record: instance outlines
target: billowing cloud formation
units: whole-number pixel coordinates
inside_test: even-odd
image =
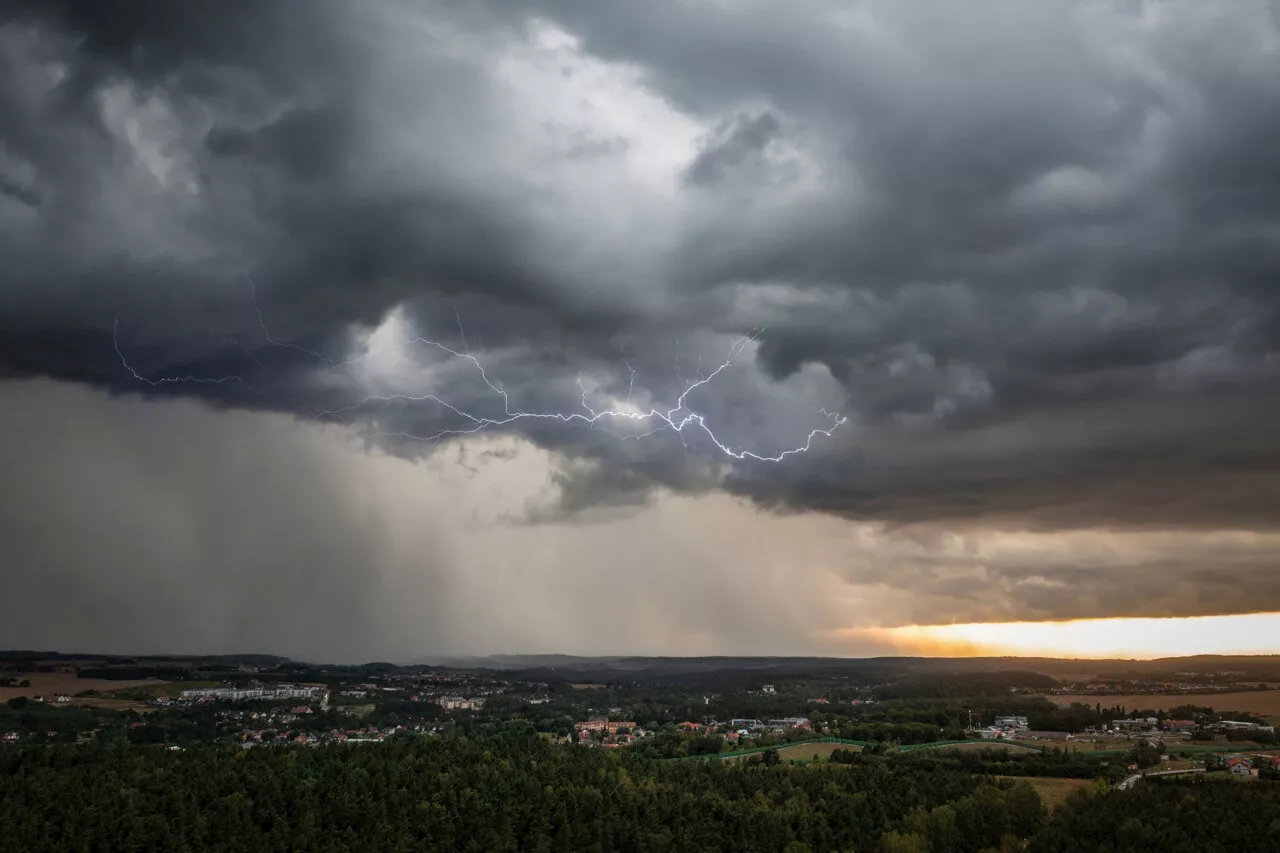
[[[503,511],[552,529],[568,518],[612,519],[648,501],[702,515],[731,495],[824,530],[819,573],[858,593],[811,626],[831,630],[858,624],[1280,609],[1270,572],[1280,497],[1280,292],[1269,278],[1280,265],[1280,157],[1267,142],[1280,130],[1280,17],[1275,3],[1128,2],[850,3],[576,2],[357,2],[180,4],[7,1],[0,5],[0,367],[11,419],[58,408],[23,391],[35,377],[211,407],[233,424],[324,421],[285,440],[275,472],[285,480],[319,436],[351,428],[397,462],[469,450],[472,439],[424,441],[506,412],[669,411],[684,389],[739,349],[733,366],[687,400],[727,446],[768,456],[800,445],[838,411],[849,421],[782,465],[728,457],[694,430],[636,440],[640,425],[521,419],[489,430],[513,473],[530,453],[550,464],[549,486]],[[331,479],[289,489],[330,501],[317,514],[352,521],[315,552],[344,565],[366,558],[391,585],[454,577],[442,555],[428,575],[405,574],[403,550],[342,491],[374,475],[336,461],[307,475]],[[63,500],[44,474],[4,478],[13,530],[48,530],[36,511]],[[216,561],[243,567],[285,560],[266,534]],[[113,454],[89,414],[62,427],[66,446]],[[210,531],[245,525],[213,483],[203,497]],[[59,562],[15,532],[8,541],[28,567]],[[210,457],[236,453],[233,439],[208,437]],[[211,540],[189,530],[177,562]],[[60,471],[96,469],[88,451]],[[173,463],[171,481],[208,480]],[[835,544],[852,530],[862,544],[854,554]],[[11,500],[14,482],[44,499]],[[305,519],[287,514],[274,527],[295,530]],[[371,632],[370,650],[400,644]]]
[[[325,3],[299,16],[291,3],[224,3],[217,10],[138,1],[107,13],[96,3],[6,3],[0,30],[0,246],[7,260],[0,282],[4,370],[313,416],[337,410],[390,442],[468,425],[441,404],[364,401],[369,395],[434,395],[481,417],[501,414],[501,401],[466,364],[428,346],[402,351],[381,374],[358,357],[362,338],[394,314],[407,330],[463,350],[462,335],[520,410],[578,411],[583,374],[594,399],[670,407],[685,372],[720,362],[738,337],[767,326],[725,382],[698,395],[696,406],[733,446],[772,455],[826,425],[821,408],[848,413],[849,428],[784,466],[736,463],[668,436],[641,443],[530,420],[509,428],[588,466],[566,465],[566,507],[635,501],[655,486],[697,490],[720,486],[768,505],[905,521],[983,517],[1053,527],[1125,524],[1269,527],[1275,519],[1279,298],[1268,277],[1276,259],[1277,159],[1265,142],[1280,125],[1280,30],[1273,5],[1249,1],[1211,12],[1196,2],[995,4],[806,3],[786,14],[764,3]],[[242,378],[243,382],[139,382],[112,351],[115,315],[128,364],[142,377]],[[245,273],[254,276],[265,331],[251,301]]]

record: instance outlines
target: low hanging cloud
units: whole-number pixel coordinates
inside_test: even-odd
[[[1056,530],[1106,528],[1273,529],[1279,502],[1280,292],[1275,288],[1278,155],[1264,142],[1280,130],[1280,33],[1275,4],[1055,2],[986,5],[806,2],[787,12],[765,3],[484,3],[314,2],[303,20],[289,2],[133,3],[109,13],[93,2],[0,3],[0,372],[11,378],[48,377],[121,394],[191,398],[221,409],[264,411],[353,426],[396,455],[432,454],[456,439],[420,440],[469,425],[449,406],[483,417],[628,405],[669,411],[684,388],[754,333],[731,369],[688,400],[727,446],[769,456],[800,445],[836,411],[849,422],[782,464],[731,459],[692,430],[641,441],[531,417],[491,428],[553,453],[559,503],[529,511],[543,523],[609,507],[637,507],[660,493],[726,491],[765,508],[878,522]],[[463,355],[400,341],[421,336]]]

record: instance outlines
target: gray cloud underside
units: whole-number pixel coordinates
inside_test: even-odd
[[[344,431],[259,412],[219,412],[192,400],[113,398],[80,385],[30,380],[0,384],[0,411],[20,411],[0,449],[0,469],[9,497],[0,518],[6,600],[15,602],[0,622],[0,647],[62,648],[68,651],[230,653],[254,649],[325,661],[410,660],[426,655],[561,650],[578,654],[885,654],[895,650],[873,633],[833,642],[831,634],[851,627],[1112,616],[1186,616],[1280,609],[1275,563],[1280,537],[1276,532],[1071,531],[1040,534],[940,525],[872,525],[819,514],[764,514],[724,495],[661,496],[648,508],[591,523],[499,524],[492,520],[544,485],[545,470],[525,444],[511,440],[461,442],[415,462],[357,450]]]
[[[1274,527],[1279,491],[1280,291],[1272,280],[1280,257],[1280,31],[1273,3],[1087,3],[801,3],[787,13],[769,3],[330,3],[198,3],[3,3],[0,37],[0,371],[11,376],[47,375],[124,392],[197,396],[221,406],[273,409],[306,417],[348,406],[368,390],[298,350],[267,346],[243,276],[251,271],[272,336],[341,359],[352,330],[373,328],[398,305],[421,333],[462,349],[454,308],[465,321],[470,349],[492,366],[518,407],[572,409],[584,370],[603,395],[670,401],[684,375],[717,362],[737,337],[767,325],[750,357],[696,404],[737,445],[774,453],[826,423],[816,408],[848,413],[849,426],[783,465],[728,463],[703,442],[624,442],[597,431],[524,420],[508,427],[565,456],[563,510],[636,502],[658,485],[685,491],[722,487],[767,506],[893,521],[977,520],[1052,528],[1140,525]],[[369,404],[345,415],[405,454],[433,447],[405,438],[459,426],[439,405]],[[432,390],[470,410],[496,412],[493,393],[432,351]],[[117,312],[129,361],[144,376],[243,377],[241,383],[140,383],[119,364],[110,333]],[[645,91],[658,118],[618,124],[608,105],[637,103]],[[546,40],[551,26],[579,40]],[[689,136],[688,151],[662,145]]]

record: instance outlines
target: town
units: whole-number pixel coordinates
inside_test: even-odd
[[[1209,684],[1209,677],[1177,682],[1166,677],[1087,681],[1089,705],[1078,684],[1029,675],[989,673],[934,677],[921,683],[909,671],[888,679],[873,672],[796,674],[753,683],[742,677],[709,690],[694,678],[687,683],[613,678],[585,683],[539,671],[417,666],[356,668],[237,664],[230,672],[203,664],[181,680],[121,679],[117,690],[97,675],[144,675],[147,670],[119,664],[75,669],[52,662],[29,672],[10,666],[11,710],[26,710],[23,725],[0,731],[3,742],[80,742],[111,732],[118,718],[128,741],[183,747],[196,742],[236,744],[242,747],[378,743],[402,736],[445,736],[453,732],[520,722],[560,745],[611,750],[629,748],[657,755],[724,754],[821,738],[902,744],[965,741],[1046,746],[1065,750],[1102,752],[1145,745],[1168,751],[1242,742],[1272,743],[1276,732],[1264,714],[1215,712],[1208,690],[1198,704],[1164,710],[1103,706],[1102,698],[1124,695],[1100,691],[1121,685],[1132,698],[1168,696],[1167,688]],[[958,702],[940,713],[918,710],[907,696],[938,690],[954,691],[953,678],[983,699]],[[1275,694],[1226,683],[1216,673],[1214,696],[1264,699]],[[66,709],[43,724],[32,708]],[[62,688],[47,695],[39,691],[44,683]],[[94,686],[74,691],[77,681]]]
[[[474,789],[475,779],[521,777],[528,792],[546,792],[539,773],[576,774],[590,767],[588,801],[604,778],[606,790],[641,792],[676,785],[693,797],[713,778],[730,785],[783,784],[806,790],[810,802],[835,800],[851,815],[867,815],[857,791],[867,785],[902,810],[914,791],[945,783],[958,807],[984,815],[1040,808],[1043,822],[1093,806],[1083,793],[1100,790],[1119,798],[1136,787],[1148,795],[1195,784],[1198,798],[1222,785],[1248,783],[1248,790],[1230,796],[1262,796],[1280,781],[1273,692],[1256,686],[1280,682],[1280,658],[1206,692],[1161,693],[1162,685],[1207,684],[1210,678],[1112,677],[1103,661],[1097,678],[1079,682],[1042,672],[949,662],[924,673],[916,661],[669,661],[508,666],[451,664],[331,666],[272,659],[66,659],[34,653],[0,660],[5,701],[0,706],[0,767],[24,768],[82,762],[86,768],[110,766],[126,753],[135,757],[123,767],[153,767],[158,775],[134,778],[130,784],[145,791],[151,778],[234,779],[236,772],[283,779],[346,778],[345,773],[396,773],[397,785],[420,786],[446,780],[435,794],[418,794],[417,803]],[[375,790],[354,780],[330,789],[330,798]],[[1079,695],[1081,685],[1123,684],[1125,692]],[[551,796],[542,809],[552,815],[564,799]],[[10,785],[4,793],[13,802],[28,790]],[[311,767],[299,775],[276,776],[284,768]],[[222,791],[216,801],[235,804],[234,791]],[[177,770],[220,767],[214,774]]]

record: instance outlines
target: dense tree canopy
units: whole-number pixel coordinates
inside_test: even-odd
[[[1040,830],[1029,846],[1030,853],[1066,853],[1070,851],[1096,851],[1100,853],[1125,853],[1129,851],[1159,851],[1163,853],[1211,853],[1215,851],[1259,851],[1280,849],[1280,784],[1202,783],[1170,780],[1148,782],[1133,789],[1083,797],[1070,801],[1052,824]]]
[[[760,851],[919,850],[933,853],[1017,849],[1027,842],[1039,853],[1073,850],[1240,850],[1228,836],[1280,842],[1280,788],[1267,782],[1204,784],[1191,788],[1156,786],[1080,795],[1051,817],[1028,784],[994,776],[1019,775],[1018,761],[993,755],[879,756],[840,751],[832,762],[798,767],[772,753],[752,761],[663,761],[632,752],[556,745],[529,732],[479,736],[401,737],[378,745],[239,749],[204,745],[178,749],[114,742],[0,749],[0,851],[60,850],[539,851],[756,850]],[[1030,756],[1022,773],[1073,775],[1084,764],[1068,756]]]
[[[1005,814],[1016,810],[1014,790],[999,789],[968,773],[943,773],[879,763],[819,768],[650,761],[624,753],[556,746],[536,737],[503,736],[484,738],[412,738],[370,747],[223,749],[196,746],[183,751],[124,745],[0,750],[0,849],[9,850],[672,850],[783,850],[790,844],[813,850],[863,849],[916,813],[927,814],[950,803],[967,818],[958,822],[979,837],[998,837],[1011,827],[1030,828]]]

